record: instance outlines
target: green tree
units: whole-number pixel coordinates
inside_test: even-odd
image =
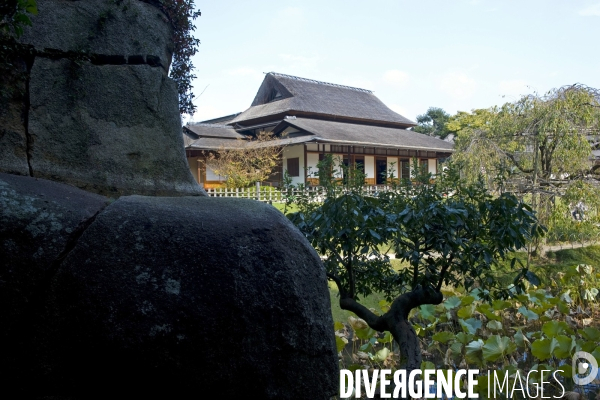
[[[461,176],[469,182],[474,182],[484,176],[488,187],[496,189],[497,177],[506,178],[507,173],[512,169],[507,166],[507,160],[503,156],[504,152],[498,151],[496,144],[490,145],[492,139],[488,139],[495,118],[498,112],[498,108],[476,109],[469,112],[460,111],[449,119],[447,123],[447,128],[454,133],[455,152],[452,156],[452,161],[461,166]],[[507,151],[515,151],[516,145],[508,146]]]
[[[553,229],[560,225],[562,232],[567,225],[577,226],[566,223],[572,218],[568,209],[569,200],[556,211],[556,198],[562,196],[574,183],[592,179],[598,180],[597,167],[592,164],[591,143],[597,143],[600,130],[600,90],[577,84],[554,89],[543,95],[535,94],[524,96],[520,100],[485,110],[475,110],[471,113],[459,113],[448,122],[447,127],[456,132],[455,149],[452,159],[462,165],[463,176],[472,181],[480,174],[485,174],[489,188],[512,191],[526,197],[543,223]],[[547,236],[553,239],[566,235],[553,233]],[[593,202],[593,196],[580,199],[587,203]]]
[[[445,175],[439,176],[430,184],[430,174],[415,176],[417,184],[399,187],[369,197],[364,193],[361,179],[325,182],[326,198],[320,203],[294,200],[301,210],[288,216],[323,257],[328,278],[336,283],[340,294],[340,308],[354,312],[376,331],[389,331],[393,336],[409,370],[421,368],[421,355],[418,338],[408,319],[409,312],[414,308],[427,304],[439,304],[444,299],[441,290],[444,285],[461,286],[468,290],[478,286],[484,298],[503,297],[510,295],[510,289],[500,286],[494,275],[494,268],[500,260],[507,258],[510,252],[524,247],[529,240],[543,232],[530,208],[510,193],[493,198],[481,182],[468,185],[461,181],[451,164]],[[381,292],[392,302],[389,311],[379,316],[361,304],[359,298],[375,291]],[[522,290],[522,279],[537,279],[531,272],[513,262],[515,291]],[[397,257],[409,265],[404,268],[394,270],[384,249],[387,245]],[[319,164],[319,171],[333,165],[330,160]],[[358,176],[361,171],[351,171],[350,176]]]
[[[430,107],[425,114],[419,115],[417,117],[417,121],[418,125],[412,128],[416,132],[432,136],[436,136],[444,140],[451,132],[446,126],[451,116],[441,108],[434,107]]]
[[[459,113],[448,122],[447,127],[456,133],[456,149],[453,159],[462,163],[473,179],[482,172],[494,177],[505,171],[524,177],[532,187],[542,186],[549,187],[559,185],[560,181],[577,179],[594,172],[593,166],[590,162],[591,152],[590,142],[600,134],[600,90],[578,84],[554,89],[543,95],[535,94],[524,96],[520,100],[485,110],[474,110],[471,114]]]
[[[228,188],[246,188],[257,182],[261,182],[267,179],[274,170],[280,161],[285,142],[281,141],[276,142],[272,132],[261,131],[254,137],[246,139],[239,139],[235,141],[227,147],[222,147],[215,153],[209,152],[206,156],[206,167],[210,169],[216,174],[225,177],[225,183]]]

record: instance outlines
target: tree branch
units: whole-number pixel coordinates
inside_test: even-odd
[[[345,289],[342,285],[340,280],[338,276],[330,273],[326,273],[326,276],[333,281],[334,281],[337,287],[341,297],[343,298],[347,296],[347,293]]]
[[[439,292],[441,289],[443,282],[444,279],[447,272],[451,266],[454,256],[453,254],[449,259],[447,264],[445,264],[442,268],[440,272],[440,278],[437,285],[436,290]]]
[[[389,329],[385,318],[384,317],[387,313],[382,316],[378,316],[370,310],[352,298],[348,297],[340,297],[340,308],[352,312],[362,319],[373,329],[379,331],[384,331]]]

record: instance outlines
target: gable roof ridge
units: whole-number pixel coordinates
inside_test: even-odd
[[[193,123],[186,124],[192,126],[211,127],[227,128],[231,128],[233,129],[230,125],[224,124],[217,124],[201,122],[193,122]]]
[[[269,72],[269,74],[282,77],[300,81],[303,82],[318,84],[347,89],[371,94],[374,93],[370,90],[332,83],[326,82],[305,78],[290,75],[274,72]]]

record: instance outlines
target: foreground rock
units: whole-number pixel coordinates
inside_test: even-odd
[[[24,351],[28,351],[30,343],[28,338],[33,334],[30,330],[35,306],[41,302],[39,295],[43,293],[66,251],[73,246],[77,237],[98,212],[108,204],[107,199],[101,196],[79,190],[73,187],[49,181],[0,173],[0,361],[0,375],[5,383],[11,382],[8,378],[14,371],[14,367],[24,362]]]
[[[4,232],[23,230],[27,221],[50,221],[45,229],[56,228],[58,243],[30,232],[11,240],[3,236],[0,272],[18,267],[22,275],[46,275],[42,285],[15,280],[9,273],[1,277],[7,287],[18,287],[1,306],[0,315],[10,315],[11,310],[3,309],[21,301],[21,292],[33,292],[30,305],[24,310],[20,361],[0,359],[6,382],[47,393],[73,394],[107,392],[122,387],[141,393],[160,391],[196,393],[219,393],[215,398],[243,398],[251,394],[254,399],[326,399],[335,393],[338,374],[326,277],[317,255],[290,222],[274,208],[254,201],[200,197],[160,198],[125,196],[105,207],[104,199],[58,184],[30,178],[1,176],[3,206],[0,211]],[[49,255],[47,259],[28,255],[36,252]],[[46,211],[39,205],[48,200]]]

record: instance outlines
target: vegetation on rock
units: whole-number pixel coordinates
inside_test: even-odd
[[[194,114],[195,108],[193,103],[194,95],[192,92],[192,80],[196,77],[193,73],[194,67],[190,59],[196,54],[200,41],[192,35],[195,28],[193,21],[201,16],[201,12],[195,9],[194,0],[159,0],[159,6],[167,15],[172,25],[173,31],[174,53],[170,72],[170,76],[177,84],[179,96],[179,105],[180,113]]]

